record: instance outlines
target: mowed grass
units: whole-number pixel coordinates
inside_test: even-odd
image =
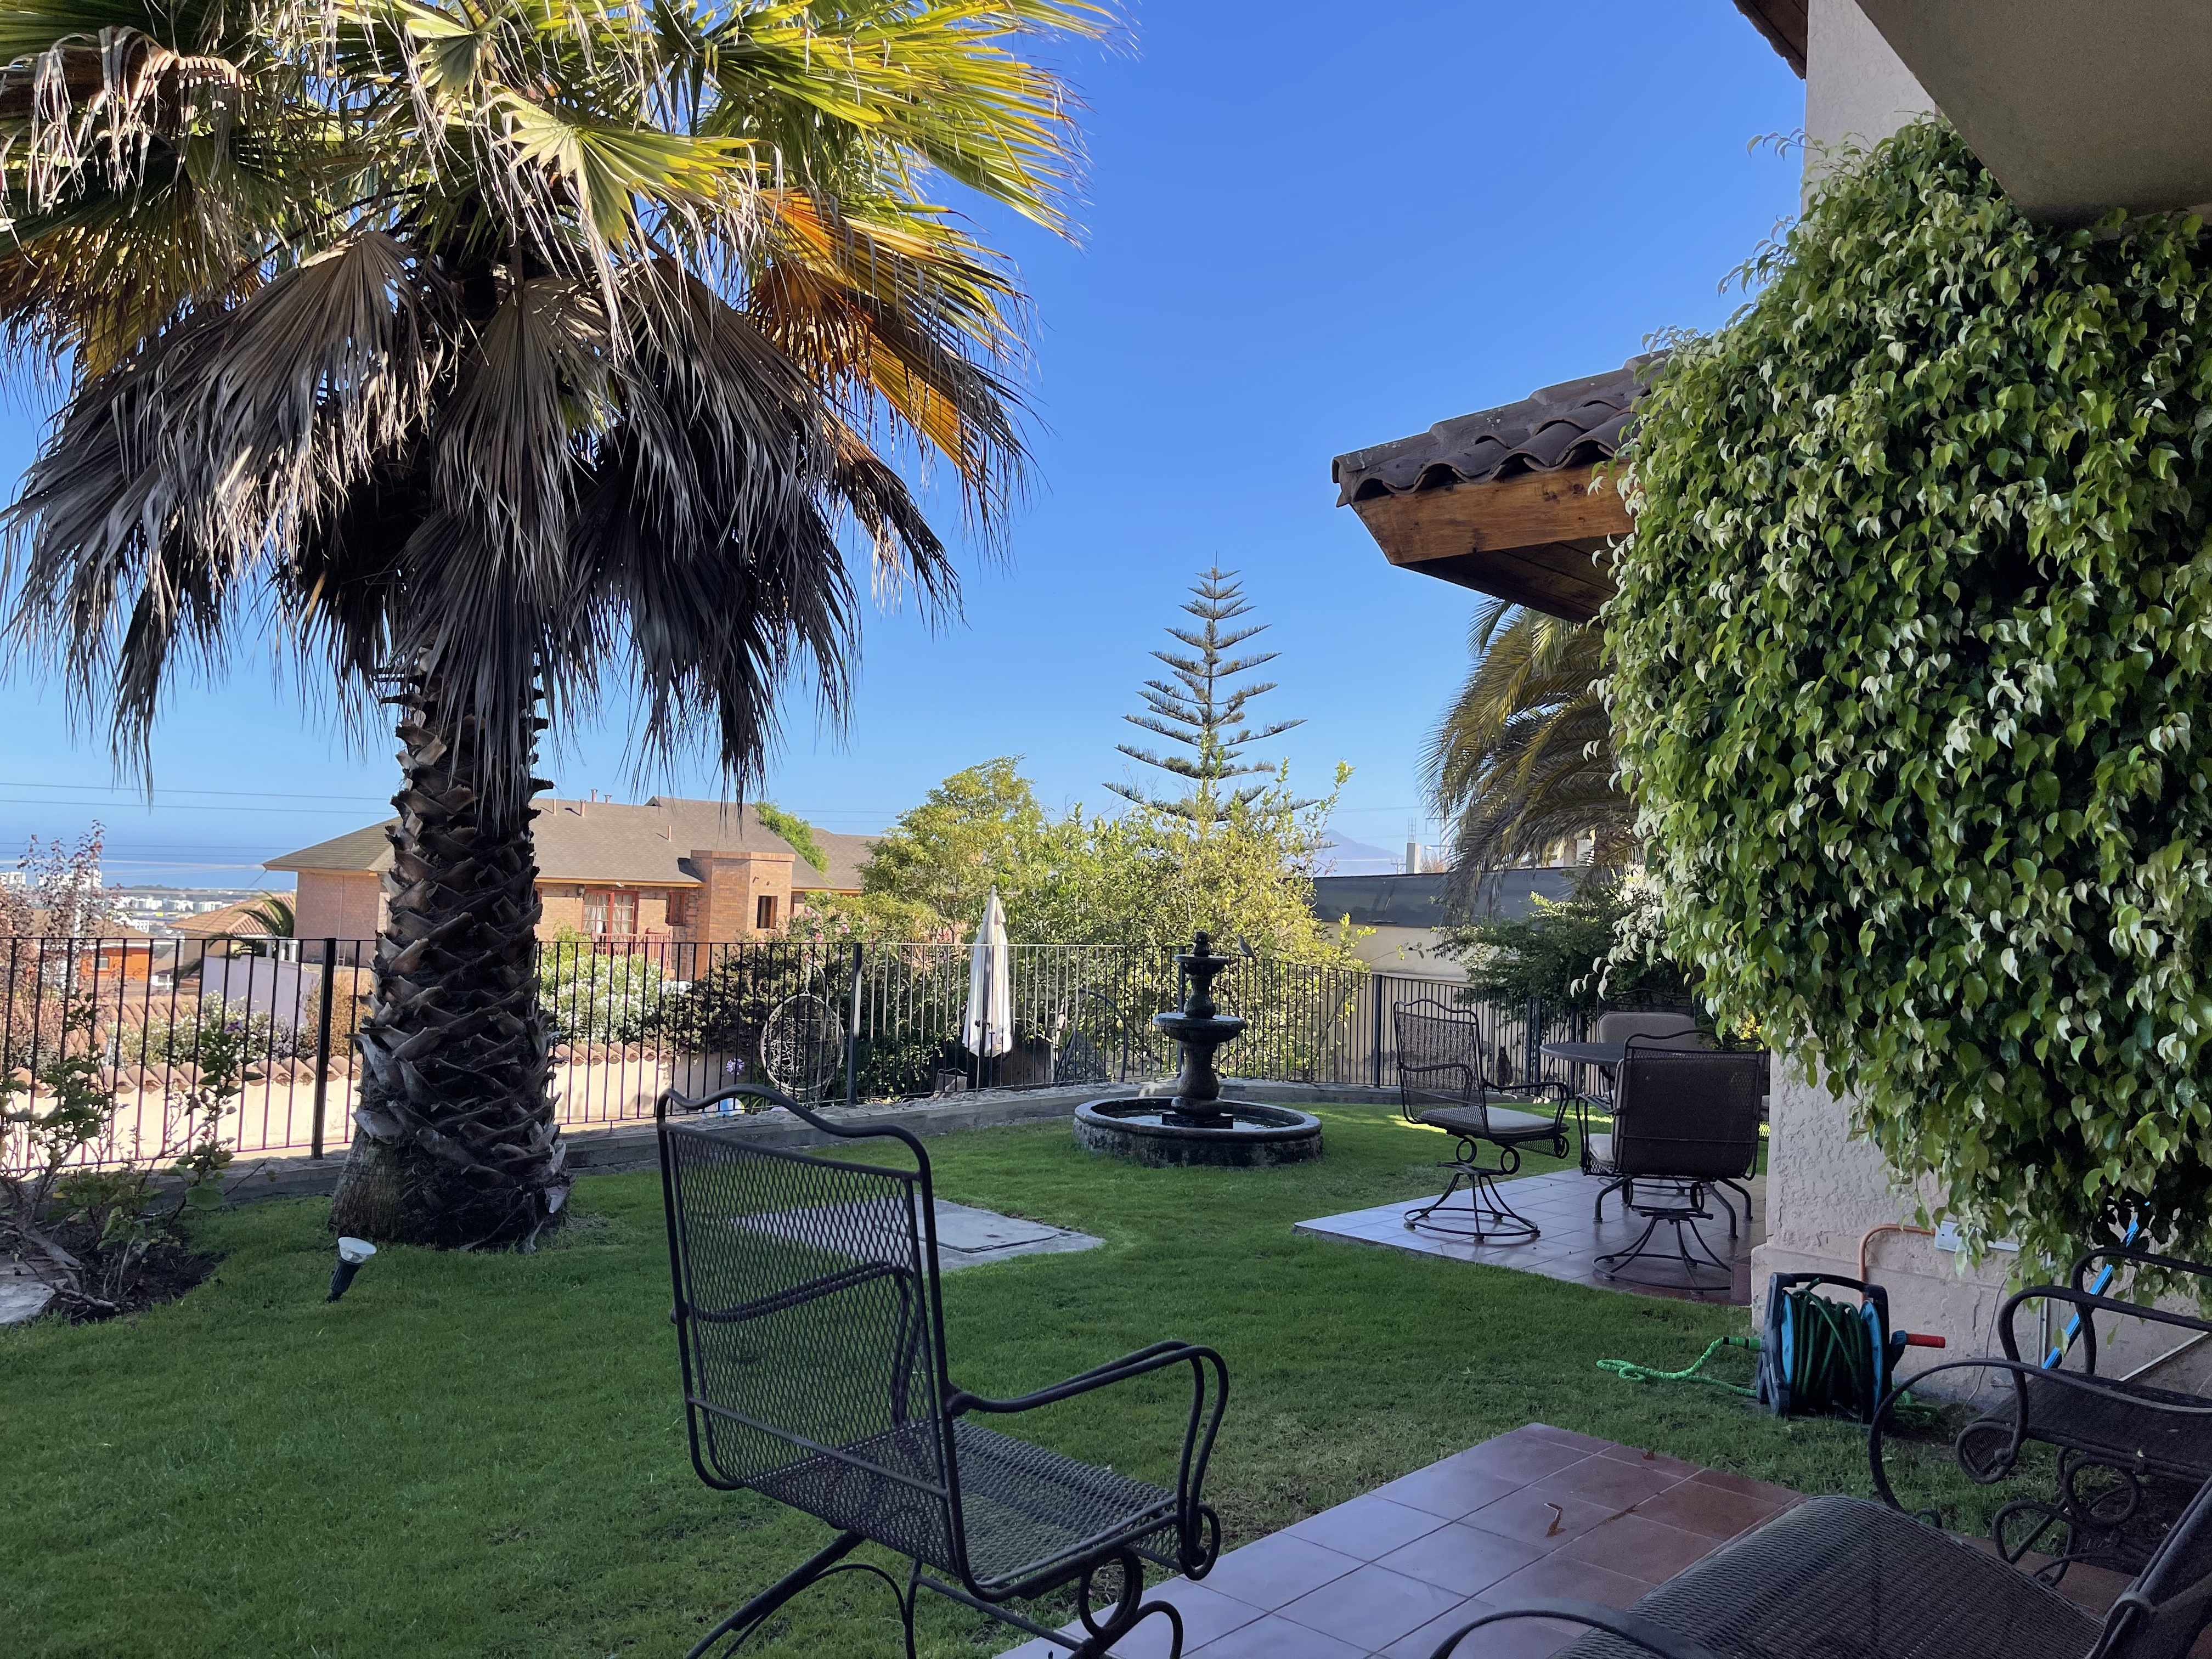
[[[125,1323],[0,1331],[0,1648],[15,1659],[161,1652],[195,1659],[681,1655],[712,1621],[827,1540],[823,1526],[751,1494],[716,1494],[695,1480],[685,1447],[657,1176],[586,1179],[560,1245],[526,1257],[385,1250],[338,1305],[322,1302],[333,1255],[323,1201],[256,1204],[210,1219],[201,1237],[227,1255],[215,1279],[179,1303]],[[1685,1365],[1715,1336],[1747,1329],[1744,1311],[1656,1300],[1292,1234],[1294,1221],[1434,1191],[1449,1140],[1368,1108],[1323,1108],[1328,1152],[1319,1164],[1279,1170],[1147,1170],[1083,1153],[1059,1125],[981,1131],[929,1143],[941,1195],[1100,1235],[1103,1249],[969,1268],[945,1280],[954,1380],[979,1393],[1020,1393],[1168,1335],[1212,1344],[1227,1358],[1232,1396],[1208,1487],[1233,1547],[1519,1424],[1537,1419],[1810,1491],[1866,1490],[1863,1437],[1846,1424],[1778,1421],[1717,1389],[1626,1384],[1595,1368],[1603,1357]],[[1170,1483],[1186,1396],[1170,1382],[1105,1394],[1024,1420],[1024,1432],[1079,1456]],[[869,1659],[898,1651],[888,1591],[849,1575],[795,1602],[754,1651]],[[925,1607],[924,1650],[936,1659],[992,1653],[1016,1638],[934,1597]],[[1729,1376],[1747,1379],[1749,1357],[1729,1353]]]

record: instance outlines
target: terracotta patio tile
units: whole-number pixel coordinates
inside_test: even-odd
[[[1548,1553],[1610,1518],[1616,1508],[1565,1495],[1548,1498],[1526,1487],[1478,1510],[1465,1518],[1465,1523],[1498,1535],[1531,1543]]]
[[[1518,1488],[1523,1481],[1494,1474],[1464,1462],[1464,1453],[1429,1466],[1376,1489],[1373,1495],[1435,1515],[1445,1520],[1455,1520]]]
[[[1557,1553],[1563,1558],[1590,1562],[1622,1574],[1656,1584],[1665,1581],[1711,1553],[1720,1540],[1630,1513],[1619,1516],[1576,1539]]]
[[[1802,1495],[1789,1488],[1717,1470],[1705,1469],[1690,1478],[1697,1483],[1713,1486],[1780,1507],[1790,1507],[1802,1500]]]
[[[1583,1628],[1550,1620],[1515,1620],[1488,1626],[1464,1638],[1454,1650],[1450,1659],[1547,1659],[1585,1633]],[[1498,1607],[1488,1599],[1478,1597],[1382,1649],[1382,1659],[1431,1659],[1441,1641],[1468,1623]]]
[[[1516,1432],[1577,1448],[1587,1454],[1596,1455],[1621,1452],[1628,1449],[1613,1442],[1540,1423],[1526,1425]]]
[[[1370,1493],[1305,1519],[1285,1529],[1285,1534],[1370,1562],[1443,1523],[1436,1515]]]
[[[1636,1504],[1632,1514],[1704,1535],[1718,1542],[1733,1537],[1783,1512],[1780,1506],[1692,1478]]]
[[[1445,1613],[1467,1598],[1453,1590],[1370,1564],[1316,1589],[1281,1608],[1280,1617],[1372,1650]]]
[[[1186,1659],[1366,1659],[1371,1650],[1364,1645],[1352,1645],[1331,1636],[1271,1613],[1198,1649],[1186,1650]]]
[[[1381,1559],[1377,1565],[1440,1586],[1463,1596],[1476,1595],[1547,1553],[1535,1544],[1484,1531],[1463,1522],[1455,1522],[1419,1538]]]
[[[1599,1455],[1673,1474],[1679,1479],[1686,1480],[1699,1472],[1700,1466],[1681,1460],[1632,1447],[1616,1444]]]
[[[1474,1471],[1527,1482],[1543,1479],[1586,1458],[1582,1451],[1551,1440],[1518,1433],[1482,1443],[1458,1455]]]
[[[1286,1533],[1278,1533],[1223,1555],[1204,1582],[1206,1588],[1268,1611],[1359,1566],[1360,1559]]]
[[[1484,1598],[1501,1607],[1512,1607],[1539,1600],[1574,1599],[1595,1601],[1613,1607],[1627,1607],[1654,1587],[1653,1583],[1591,1563],[1554,1553],[1492,1585],[1484,1592]]]
[[[1626,1462],[1595,1455],[1533,1483],[1531,1488],[1547,1497],[1570,1496],[1607,1505],[1613,1513],[1629,1509],[1644,1499],[1681,1482],[1682,1476],[1639,1462]]]

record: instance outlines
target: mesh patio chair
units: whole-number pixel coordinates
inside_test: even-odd
[[[1674,1228],[1674,1256],[1694,1289],[1702,1267],[1717,1267],[1733,1282],[1733,1263],[1715,1255],[1695,1224],[1712,1218],[1705,1201],[1717,1188],[1731,1189],[1743,1199],[1747,1225],[1752,1207],[1748,1191],[1741,1183],[1755,1170],[1759,1145],[1759,1115],[1769,1061],[1765,1054],[1644,1048],[1632,1039],[1620,1069],[1613,1130],[1590,1154],[1610,1183],[1596,1197],[1597,1219],[1606,1194],[1619,1190],[1625,1206],[1648,1224],[1633,1245],[1595,1258],[1595,1267],[1607,1276],[1620,1277],[1632,1263],[1656,1255],[1647,1248],[1662,1225]],[[1739,1234],[1735,1210],[1725,1198],[1721,1200],[1731,1241]]]
[[[2212,1614],[2212,1486],[2199,1491],[2152,1561],[2100,1619],[1990,1554],[1877,1502],[1843,1497],[1814,1498],[1715,1551],[1623,1610],[1579,1601],[1534,1601],[1485,1613],[1444,1637],[1430,1659],[1474,1659],[1488,1650],[1470,1633],[1509,1621],[1543,1618],[1589,1627],[1556,1659],[2185,1659]]]
[[[1395,1005],[1393,1012],[1401,1109],[1408,1122],[1445,1129],[1459,1139],[1455,1157],[1438,1164],[1454,1174],[1439,1198],[1405,1216],[1405,1225],[1484,1243],[1526,1243],[1541,1237],[1539,1227],[1511,1209],[1496,1187],[1498,1180],[1518,1174],[1522,1146],[1541,1146],[1557,1157],[1565,1158],[1569,1146],[1565,1120],[1571,1097],[1563,1083],[1545,1081],[1508,1085],[1492,1082],[1486,1073],[1481,1030],[1477,1021],[1432,998]],[[1470,1194],[1471,1227],[1431,1219],[1464,1184]],[[1486,1144],[1495,1151],[1495,1164],[1483,1165],[1480,1152]],[[1518,1109],[1550,1101],[1550,1113]]]
[[[2135,1321],[2200,1341],[2212,1331],[2212,1322],[2165,1308],[2102,1295],[2088,1287],[2092,1274],[2108,1265],[2121,1272],[2159,1269],[2183,1280],[2212,1281],[2212,1267],[2140,1249],[2114,1247],[2089,1252],[2075,1262],[2068,1285],[2033,1285],[2010,1297],[1999,1311],[1998,1329],[2010,1373],[1995,1403],[1955,1437],[1954,1450],[1960,1467],[1976,1482],[1990,1486],[2013,1475],[2029,1445],[2047,1445],[2057,1454],[2051,1497],[2014,1499],[1995,1511],[1989,1534],[2004,1559],[2018,1562],[2031,1550],[2048,1559],[2038,1575],[2057,1583],[2074,1561],[2128,1572],[2142,1566],[2191,1492],[2212,1477],[2212,1399],[2133,1379],[2098,1374],[2098,1352],[2111,1328],[2100,1329],[2099,1319]],[[2033,1321],[2023,1354],[2020,1322],[2039,1302],[2079,1327],[2075,1341],[2057,1345],[2067,1369],[2039,1364],[2040,1322]]]
[[[790,1598],[834,1573],[863,1571],[884,1578],[896,1595],[910,1659],[919,1592],[928,1589],[1092,1659],[1146,1619],[1164,1619],[1170,1656],[1182,1651],[1181,1616],[1166,1602],[1143,1600],[1145,1564],[1203,1578],[1219,1550],[1219,1521],[1200,1494],[1227,1391],[1226,1367],[1212,1349],[1166,1340],[1017,1399],[987,1399],[953,1386],[945,1356],[930,1163],[919,1140],[896,1127],[857,1127],[827,1121],[770,1090],[742,1085],[699,1101],[664,1094],[656,1112],[690,1444],[698,1477],[718,1490],[752,1489],[829,1523],[836,1539],[711,1630],[690,1654],[732,1653]],[[1192,1393],[1173,1489],[1084,1462],[982,1425],[1182,1365],[1189,1367]],[[775,1147],[671,1117],[742,1096],[783,1108],[834,1141],[823,1152]],[[1064,1636],[1006,1605],[1075,1585],[1084,1637]],[[844,1559],[868,1541],[909,1559],[904,1586],[877,1565]],[[1103,1611],[1093,1604],[1101,1571],[1110,1564],[1119,1569],[1118,1594]]]
[[[1694,1017],[1686,1012],[1613,1012],[1601,1013],[1589,1029],[1589,1041],[1601,1043],[1629,1043],[1670,1048],[1709,1049],[1713,1046],[1711,1037],[1698,1024]],[[1589,1104],[1610,1111],[1613,1098],[1615,1067],[1598,1066],[1588,1068],[1597,1075],[1597,1085],[1583,1091],[1584,1119]],[[1590,1170],[1585,1151],[1584,1173],[1594,1173]]]

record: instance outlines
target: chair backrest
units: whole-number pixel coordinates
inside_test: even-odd
[[[1602,1043],[1625,1042],[1633,1036],[1668,1048],[1710,1049],[1712,1046],[1710,1037],[1699,1029],[1694,1018],[1685,1012],[1613,1012],[1599,1015],[1594,1028],[1592,1040]]]
[[[2192,1650],[2212,1618],[2212,1481],[2196,1494],[2158,1546],[2148,1565],[2111,1609],[2095,1659],[2182,1659]]]
[[[678,1324],[695,1465],[716,1486],[748,1486],[917,1558],[945,1564],[957,1542],[942,1341],[937,1249],[928,1160],[919,1142],[900,1129],[849,1130],[802,1112],[806,1120],[848,1140],[870,1139],[877,1146],[802,1152],[669,1120],[663,1099],[659,1139]],[[899,1141],[914,1168],[888,1167],[864,1159]]]
[[[1392,1014],[1401,1104],[1409,1117],[1426,1108],[1446,1104],[1480,1107],[1487,1075],[1481,1026],[1472,1015],[1431,997],[1394,1005]]]
[[[1613,1146],[1617,1173],[1706,1180],[1741,1178],[1755,1164],[1759,1141],[1759,1113],[1769,1070],[1765,1054],[1674,1049],[1631,1043],[1618,1074]]]

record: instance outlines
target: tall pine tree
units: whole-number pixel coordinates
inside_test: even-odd
[[[1252,611],[1233,573],[1215,568],[1204,572],[1190,591],[1195,597],[1181,608],[1200,625],[1168,628],[1170,635],[1195,655],[1159,650],[1151,653],[1171,672],[1172,680],[1147,681],[1142,693],[1147,711],[1124,719],[1191,750],[1191,755],[1163,754],[1127,744],[1116,745],[1118,752],[1182,780],[1186,792],[1173,799],[1149,794],[1135,785],[1109,782],[1106,787],[1139,805],[1203,825],[1219,823],[1265,793],[1266,784],[1224,787],[1233,778],[1274,775],[1276,763],[1243,758],[1247,748],[1304,724],[1302,720],[1282,720],[1255,730],[1245,724],[1248,704],[1276,687],[1273,681],[1230,686],[1227,683],[1276,659],[1272,651],[1231,658],[1230,653],[1266,630],[1267,623],[1227,628]]]

